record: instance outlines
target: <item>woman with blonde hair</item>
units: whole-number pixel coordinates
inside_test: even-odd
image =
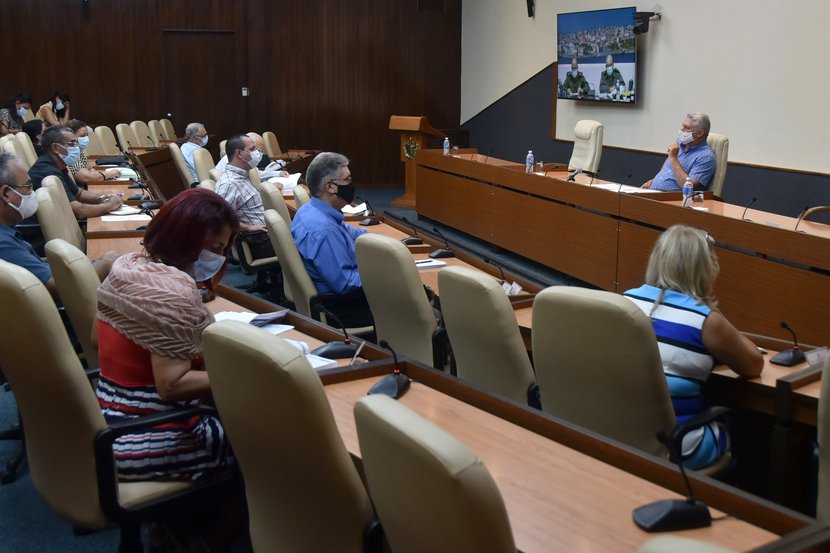
[[[624,292],[652,321],[676,416],[681,424],[705,409],[700,392],[716,362],[725,364],[740,376],[748,378],[758,377],[763,367],[763,359],[757,347],[737,330],[716,307],[714,286],[719,270],[713,239],[704,231],[683,225],[674,225],[665,231],[657,241],[651,254],[646,273],[646,285]],[[684,466],[694,469],[702,468],[715,462],[729,447],[726,429],[720,423],[710,423],[683,436],[682,455]]]

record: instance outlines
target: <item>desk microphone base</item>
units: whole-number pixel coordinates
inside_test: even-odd
[[[359,343],[340,341],[335,341],[323,345],[310,352],[313,353],[312,354],[329,359],[349,359],[354,356],[359,346]]]
[[[690,499],[684,500],[662,500],[651,503],[638,508],[633,511],[633,519],[637,526],[648,532],[656,532],[677,531],[711,526],[711,515],[706,504]]]

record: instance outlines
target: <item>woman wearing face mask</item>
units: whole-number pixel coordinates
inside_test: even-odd
[[[215,319],[202,302],[196,282],[208,281],[221,274],[228,251],[238,231],[239,222],[232,208],[218,195],[206,189],[192,189],[181,193],[164,205],[148,226],[144,240],[144,251],[124,255],[115,262],[109,275],[98,290],[97,333],[101,370],[97,393],[100,405],[108,422],[113,423],[149,413],[198,404],[210,396],[210,384],[202,362],[201,333]],[[123,480],[196,480],[225,469],[233,460],[220,422],[214,417],[205,415],[165,426],[165,430],[129,435],[116,440],[114,450],[119,477]]]
[[[120,169],[110,169],[103,171],[98,170],[94,165],[89,163],[85,152],[89,145],[89,128],[85,122],[76,119],[72,119],[67,125],[75,134],[79,144],[80,152],[79,161],[68,167],[78,185],[85,187],[90,182],[116,179],[120,174]]]
[[[31,108],[32,104],[32,100],[30,96],[26,94],[21,94],[10,100],[0,111],[0,137],[10,134],[15,134],[21,131],[24,122],[23,117]]]
[[[35,116],[43,121],[47,126],[62,125],[66,125],[71,120],[70,111],[70,98],[67,92],[59,91],[53,94],[48,101],[40,106]]]

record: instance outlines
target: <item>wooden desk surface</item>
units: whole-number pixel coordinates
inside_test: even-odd
[[[410,390],[400,401],[455,436],[473,450],[483,461],[492,475],[504,498],[517,546],[524,552],[552,552],[633,551],[652,536],[638,529],[630,519],[633,508],[655,500],[680,497],[673,492],[564,446],[414,381]],[[776,535],[737,519],[717,521],[711,528],[679,533],[738,551],[746,550],[774,540]],[[339,430],[349,452],[359,455],[353,412],[354,401],[364,396],[377,377],[328,385],[326,389]]]
[[[140,236],[131,236],[129,237],[121,237],[107,238],[109,237],[89,238],[87,241],[87,257],[92,260],[100,258],[105,252],[112,251],[121,254],[129,253],[143,250],[142,240],[144,238]]]
[[[139,226],[147,225],[150,221],[121,220],[110,222],[106,222],[100,217],[87,218],[87,230],[86,232],[87,238],[110,237],[143,236],[144,230],[137,230]]]

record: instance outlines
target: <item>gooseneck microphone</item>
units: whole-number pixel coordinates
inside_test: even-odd
[[[405,245],[419,245],[423,244],[423,240],[419,237],[416,229],[414,225],[408,220],[406,216],[401,216],[401,220],[408,226],[413,230],[413,236],[408,237],[401,240]]]
[[[483,260],[484,262],[494,266],[495,267],[499,270],[500,275],[501,279],[501,283],[507,282],[506,281],[506,279],[504,271],[502,267],[489,257],[484,257]]]
[[[577,175],[581,174],[584,170],[581,168],[576,168],[576,169],[573,173],[569,175],[566,181],[567,182],[574,182]]]
[[[149,151],[154,151],[158,149],[158,148],[154,146],[154,143],[151,137],[148,135],[147,137],[150,143],[150,146],[146,149]]]
[[[449,243],[445,236],[435,227],[432,228],[433,232],[437,234],[445,243],[445,248],[440,248],[428,254],[429,257],[433,259],[444,258],[448,258],[455,257],[454,252],[450,249]]]
[[[751,222],[751,220],[746,218],[746,214],[749,208],[756,202],[757,198],[758,197],[753,197],[749,203],[746,206],[743,212],[741,219],[743,221],[747,221]]]
[[[670,460],[678,465],[680,471],[687,490],[687,498],[683,500],[661,500],[633,509],[633,519],[636,525],[647,532],[677,531],[711,526],[711,516],[707,505],[694,499],[693,492],[682,462],[670,438],[664,431],[659,431],[656,438],[667,447],[670,455]]]
[[[786,330],[792,335],[793,343],[793,347],[790,349],[782,351],[770,359],[770,362],[774,364],[789,367],[801,363],[805,361],[805,356],[799,347],[796,334],[792,328],[788,325],[786,321],[780,321],[780,327]]]
[[[797,231],[798,227],[803,219],[811,208],[808,206],[804,208],[804,209],[799,216],[796,224],[793,230]]]
[[[373,226],[381,223],[375,218],[375,212],[369,201],[358,197],[358,201],[366,204],[369,211],[368,216],[359,223],[360,226]]]
[[[395,399],[399,398],[409,389],[410,383],[409,378],[401,372],[397,355],[393,348],[384,340],[380,340],[378,345],[392,353],[394,362],[394,368],[392,374],[388,375],[377,382],[367,393],[368,395],[379,394],[386,395]]]
[[[633,175],[634,174],[630,173],[621,181],[617,191],[618,195],[621,191],[622,187],[626,185],[629,182]]]
[[[355,343],[350,337],[345,326],[339,318],[329,310],[319,303],[314,307],[318,313],[322,313],[326,316],[327,322],[332,322],[342,331],[344,338],[342,341],[332,341],[317,348],[310,353],[330,359],[348,359],[354,357],[360,345]]]

